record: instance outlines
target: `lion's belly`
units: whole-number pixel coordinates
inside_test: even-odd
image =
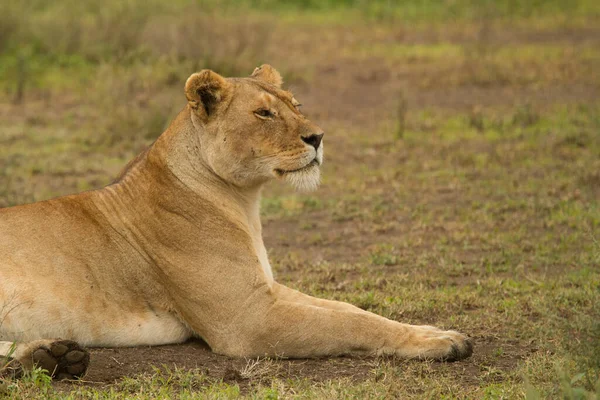
[[[138,262],[137,253],[121,241],[116,240],[99,226],[89,223],[82,211],[77,219],[71,215],[76,207],[69,208],[66,200],[56,200],[52,203],[38,203],[0,212],[0,340],[23,341],[58,338],[75,340],[87,346],[123,346],[152,345],[182,342],[191,336],[185,325],[173,314],[168,312],[167,300],[153,276]]]
[[[122,346],[155,345],[183,342],[191,336],[189,329],[174,315],[165,311],[154,309],[142,300],[137,304],[131,301],[121,302],[119,298],[110,299],[98,292],[94,292],[80,288],[71,292],[57,292],[52,285],[46,285],[43,280],[35,282],[28,280],[17,283],[3,276],[0,271],[0,291],[0,341],[28,341],[40,339],[59,338],[74,340],[86,346]]]

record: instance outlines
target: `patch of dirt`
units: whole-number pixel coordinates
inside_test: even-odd
[[[321,382],[342,378],[348,378],[355,382],[359,382],[377,379],[374,372],[380,362],[389,362],[393,365],[409,369],[422,361],[409,361],[390,358],[355,358],[339,357],[319,359],[266,360],[269,364],[262,374],[245,374],[245,368],[255,360],[234,359],[213,353],[202,340],[192,340],[183,344],[151,347],[89,349],[91,354],[91,363],[88,372],[82,381],[62,381],[54,383],[58,389],[68,391],[79,385],[88,385],[102,387],[118,383],[122,378],[154,373],[156,368],[197,370],[212,380],[238,384],[243,391],[259,383],[268,385],[273,379],[308,379],[314,382]],[[453,373],[465,383],[475,385],[479,384],[482,373],[491,367],[505,372],[513,369],[523,357],[537,350],[532,346],[520,347],[519,343],[509,343],[490,336],[474,336],[475,352],[471,358],[453,363],[434,362],[429,365],[435,370],[451,366]],[[504,350],[498,355],[499,346]]]
[[[360,381],[368,379],[373,365],[373,358],[347,358],[343,357],[322,359],[273,360],[267,370],[268,374],[248,377],[244,373],[245,367],[255,360],[230,358],[213,353],[204,341],[197,339],[178,345],[170,345],[149,347],[121,348],[90,348],[91,364],[83,382],[56,382],[58,386],[67,389],[73,385],[87,384],[94,385],[114,384],[124,377],[134,377],[141,374],[151,374],[158,368],[165,367],[171,370],[180,369],[191,369],[198,370],[211,379],[237,383],[242,387],[265,380],[269,381],[275,378],[291,378],[298,377],[311,379],[316,382],[345,377]]]

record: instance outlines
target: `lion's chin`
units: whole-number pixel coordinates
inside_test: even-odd
[[[319,165],[315,163],[308,166],[302,169],[290,172],[283,172],[278,174],[280,178],[291,185],[297,190],[307,192],[316,190],[320,183],[320,170]]]

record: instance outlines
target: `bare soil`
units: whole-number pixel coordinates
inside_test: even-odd
[[[153,374],[157,368],[173,370],[180,369],[197,370],[210,379],[238,384],[242,390],[259,383],[268,385],[272,379],[302,378],[315,382],[322,382],[334,379],[345,378],[358,382],[375,378],[373,370],[380,360],[372,357],[362,358],[341,357],[317,359],[283,359],[275,361],[277,367],[269,369],[268,375],[253,377],[244,377],[243,372],[248,363],[254,360],[234,359],[213,353],[203,341],[196,339],[180,345],[126,348],[98,348],[90,349],[92,362],[83,381],[61,381],[56,383],[58,389],[68,390],[75,385],[89,385],[102,387],[116,383],[124,377],[133,377],[140,374]],[[453,370],[467,384],[477,384],[479,375],[485,365],[490,365],[493,338],[480,337],[475,339],[477,344],[476,351],[471,359],[452,364]],[[503,358],[493,357],[494,368],[508,371],[516,366],[517,362],[536,349],[530,348],[519,348],[515,346],[508,349]],[[403,365],[408,369],[411,363],[423,363],[423,361],[410,361],[391,359],[384,360],[396,365]],[[433,371],[446,365],[438,362],[429,365]]]
[[[196,339],[180,345],[172,345],[151,347],[90,349],[93,361],[84,380],[85,384],[100,384],[113,383],[125,376],[134,376],[138,374],[151,373],[157,368],[165,367],[172,369],[195,369],[212,378],[229,382],[235,381],[243,387],[249,380],[240,375],[249,360],[232,358],[215,354],[210,349],[202,340]],[[272,378],[279,377],[304,377],[317,381],[322,381],[336,377],[349,377],[359,379],[365,379],[369,372],[369,364],[372,359],[353,359],[343,358],[306,360],[277,360],[278,365]]]

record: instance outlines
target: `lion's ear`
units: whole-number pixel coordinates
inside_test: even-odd
[[[283,80],[280,74],[276,69],[266,63],[255,69],[251,76],[253,78],[264,81],[277,87],[281,87]]]
[[[232,90],[232,85],[222,76],[210,70],[203,70],[191,75],[186,82],[185,87],[185,92],[188,103],[193,110],[204,120],[208,119],[215,110],[219,103],[228,98]]]

